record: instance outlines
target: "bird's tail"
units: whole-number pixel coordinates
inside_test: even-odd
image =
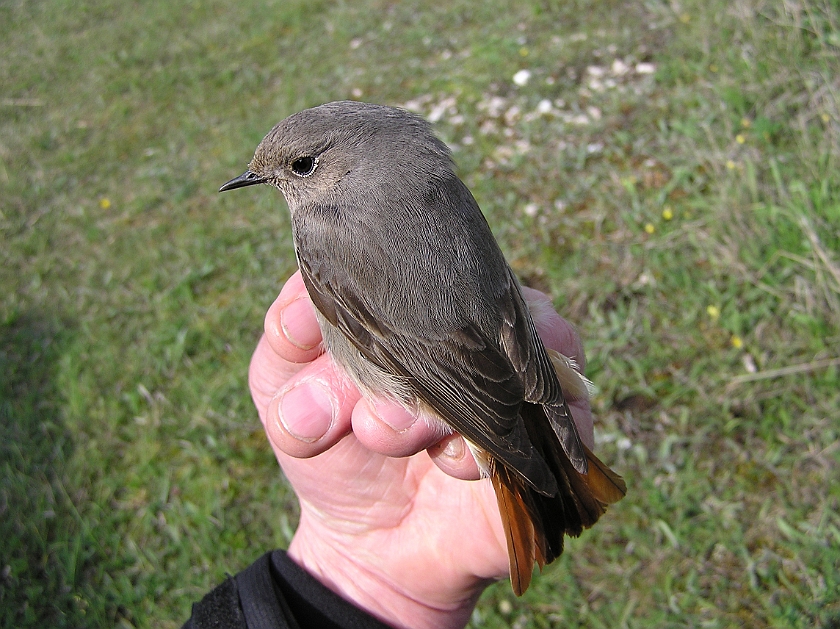
[[[493,464],[491,476],[501,514],[507,540],[512,588],[518,597],[530,586],[534,562],[541,567],[554,561],[563,551],[564,535],[579,536],[583,529],[594,525],[609,505],[621,499],[626,493],[626,483],[584,446],[588,469],[585,475],[577,471],[563,450],[540,405],[524,404],[523,411],[524,419],[532,441],[556,478],[559,489],[555,496],[545,496],[527,484],[517,475],[498,463]]]

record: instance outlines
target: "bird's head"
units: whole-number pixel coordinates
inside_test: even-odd
[[[392,190],[394,194],[412,188],[412,182],[426,182],[450,175],[452,168],[449,151],[445,144],[435,137],[426,121],[410,112],[395,108],[351,101],[340,101],[305,110],[291,116],[277,124],[260,143],[246,172],[222,185],[222,191],[263,183],[274,185],[284,194],[293,213],[298,206],[314,203],[328,203],[336,199],[374,194],[384,188]]]

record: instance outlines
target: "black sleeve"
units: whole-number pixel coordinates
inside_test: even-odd
[[[330,590],[288,557],[284,551],[277,550],[266,554],[236,576],[228,578],[193,606],[191,616],[182,629],[387,629],[387,626]]]

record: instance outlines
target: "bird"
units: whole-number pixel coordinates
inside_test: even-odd
[[[354,101],[337,101],[300,111],[277,123],[258,145],[246,172],[222,185],[220,192],[263,183],[279,188],[288,203],[297,262],[321,329],[325,348],[366,396],[386,396],[414,412],[433,417],[464,437],[483,475],[491,479],[505,531],[512,589],[518,597],[530,586],[535,562],[541,569],[563,553],[565,535],[578,536],[627,493],[625,482],[582,443],[567,403],[568,389],[586,389],[571,360],[544,348],[517,279],[471,192],[456,174],[450,150],[424,118],[400,108]]]

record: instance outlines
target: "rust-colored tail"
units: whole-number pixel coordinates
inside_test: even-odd
[[[563,551],[564,535],[578,536],[584,528],[590,528],[606,510],[607,505],[617,502],[626,494],[626,486],[624,480],[605,465],[584,445],[588,468],[587,474],[578,473],[568,459],[545,417],[540,406],[526,404],[523,411],[533,416],[524,418],[531,434],[531,440],[554,474],[560,491],[554,496],[545,496],[528,485],[517,475],[498,463],[492,464],[491,475],[507,539],[512,589],[518,597],[530,586],[534,562],[541,568],[555,560]]]

